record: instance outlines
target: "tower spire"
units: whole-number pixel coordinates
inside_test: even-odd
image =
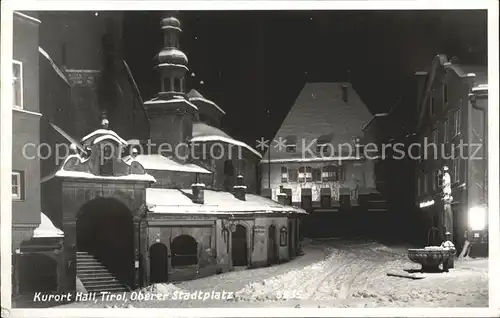
[[[161,87],[159,95],[163,98],[166,99],[172,98],[179,95],[184,96],[186,83],[186,74],[188,71],[188,58],[180,49],[179,41],[180,33],[182,32],[180,20],[173,16],[173,13],[169,13],[167,17],[163,18],[161,22],[161,27],[164,34],[164,39],[163,48],[156,56],[157,67],[160,73]]]

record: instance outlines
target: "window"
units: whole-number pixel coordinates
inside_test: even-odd
[[[291,153],[292,153],[296,152],[297,142],[297,137],[292,135],[285,137],[286,147],[286,152]]]
[[[454,128],[453,132],[454,136],[458,135],[459,134],[461,129],[460,124],[461,120],[460,116],[461,114],[460,109],[458,109],[454,112],[453,117],[453,124]]]
[[[312,173],[313,182],[314,181],[321,181],[322,179],[322,172],[321,168],[313,168]]]
[[[305,167],[305,176],[306,182],[311,182],[312,180],[312,168],[310,167]]]
[[[460,163],[461,161],[459,156],[457,156],[457,157],[453,159],[453,164],[452,162],[453,170],[453,174],[451,177],[453,183],[461,181],[460,180]]]
[[[13,83],[13,107],[18,108],[22,109],[23,107],[23,75],[22,62],[17,61],[13,61],[13,79],[12,77]]]
[[[231,160],[226,160],[224,164],[224,174],[227,176],[233,176],[234,174],[234,169],[233,164]]]
[[[296,169],[288,169],[288,174],[289,182],[297,182],[298,178],[298,170]]]
[[[298,182],[311,182],[312,180],[312,168],[310,167],[300,167],[299,170],[298,178]]]
[[[163,91],[167,92],[168,91],[172,91],[171,79],[168,77],[164,77],[163,80]]]
[[[334,166],[324,166],[322,172],[322,180],[326,182],[329,181],[339,181],[340,179],[340,167]]]
[[[417,192],[417,196],[420,196],[421,194],[421,180],[420,176],[417,177],[416,188]]]
[[[323,143],[321,144],[317,144],[316,147],[316,151],[319,155],[324,156],[329,156],[333,155],[333,147],[331,144],[327,143]]]
[[[179,78],[175,78],[174,81],[174,91],[176,92],[180,92],[182,91],[181,86],[181,80]]]
[[[192,237],[188,235],[180,235],[174,239],[171,243],[171,251],[172,255],[171,262],[172,268],[181,267],[193,265],[198,265],[198,244],[196,240]]]
[[[287,167],[281,167],[281,182],[283,183],[287,183],[288,181],[288,174]]]
[[[348,101],[348,86],[345,84],[344,84],[340,87],[342,87],[342,95],[343,101],[347,103]]]
[[[443,84],[443,90],[442,88],[443,96],[443,102],[445,105],[448,101],[448,89],[447,84]]]
[[[22,200],[23,198],[23,193],[24,187],[23,189],[24,184],[23,179],[24,176],[22,172],[18,171],[14,171],[13,173],[12,171],[12,199],[15,200]]]

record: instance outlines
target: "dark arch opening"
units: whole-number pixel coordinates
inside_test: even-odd
[[[164,244],[160,243],[155,243],[150,247],[150,251],[149,255],[150,259],[150,283],[156,283],[167,282],[168,278],[168,249]]]
[[[106,198],[99,198],[91,201],[82,206],[77,216],[76,226],[77,242],[77,249],[81,252],[86,252],[92,255],[97,259],[123,284],[130,286],[134,286],[134,244],[133,219],[131,211],[122,203],[116,199]]]
[[[245,226],[238,224],[234,232],[232,232],[232,256],[233,266],[248,266],[248,257],[247,234],[247,230]]]
[[[198,244],[196,240],[192,237],[188,235],[180,235],[175,238],[171,244],[172,260],[171,258],[172,267],[182,267],[196,265],[198,264]]]
[[[56,292],[58,287],[57,276],[57,264],[56,260],[46,255],[37,253],[35,254],[27,254],[20,256],[19,291],[22,295],[24,293],[41,292]]]
[[[274,264],[278,263],[278,246],[276,238],[277,234],[276,233],[276,228],[273,224],[269,227],[268,236],[268,260],[269,264]]]

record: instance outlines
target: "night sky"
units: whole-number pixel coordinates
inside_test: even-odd
[[[224,130],[234,137],[255,146],[255,140],[261,137],[272,138],[298,95],[306,81],[350,81],[372,113],[388,111],[399,101],[403,107],[416,107],[413,74],[415,70],[426,68],[438,52],[458,57],[462,64],[487,64],[487,11],[202,11],[185,11],[177,14],[182,23],[181,48],[189,58],[190,75],[188,87],[197,89],[207,98],[215,102],[227,112],[222,124]],[[124,31],[124,57],[130,66],[145,100],[153,96],[159,89],[159,75],[153,70],[153,57],[160,49],[163,43],[160,27],[161,12],[135,12],[126,12]]]

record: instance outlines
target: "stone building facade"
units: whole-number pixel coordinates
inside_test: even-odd
[[[218,125],[225,111],[196,91],[187,92],[185,77],[188,68],[187,57],[179,48],[180,21],[172,16],[164,18],[160,26],[165,35],[163,48],[155,59],[162,89],[156,96],[144,103],[128,66],[117,48],[120,37],[116,36],[121,14],[106,13],[104,28],[87,25],[89,21],[77,15],[73,21],[68,13],[50,13],[48,28],[64,25],[77,33],[89,26],[102,41],[96,42],[93,37],[82,38],[87,45],[97,48],[103,55],[93,54],[74,60],[71,39],[58,34],[62,39],[47,41],[47,51],[40,45],[37,53],[47,82],[40,83],[41,112],[45,120],[40,128],[40,139],[52,146],[66,145],[67,154],[59,158],[52,156],[42,164],[41,194],[45,239],[31,241],[22,246],[18,260],[21,267],[36,263],[32,257],[41,247],[50,249],[55,262],[47,263],[43,280],[31,276],[28,283],[26,270],[15,273],[18,284],[27,286],[21,293],[40,291],[74,292],[80,284],[89,291],[126,291],[153,283],[191,279],[232,270],[236,266],[253,267],[273,264],[291,259],[299,253],[299,219],[305,210],[257,196],[257,163],[262,157],[253,148],[225,134]],[[217,149],[200,157],[206,147]],[[51,52],[62,46],[62,53],[52,56]],[[117,87],[115,93],[110,94],[111,87]],[[79,105],[87,105],[85,113]]]
[[[479,242],[487,242],[487,106],[488,89],[487,67],[478,65],[461,65],[443,55],[437,55],[426,70],[416,72],[418,94],[417,109],[418,114],[417,141],[422,148],[416,170],[416,203],[427,221],[427,229],[435,228],[439,230],[434,243],[444,240],[443,216],[444,204],[443,200],[442,177],[443,167],[447,165],[451,177],[453,220],[453,227],[446,230],[453,233],[453,239],[458,250],[462,247],[466,239]]]

